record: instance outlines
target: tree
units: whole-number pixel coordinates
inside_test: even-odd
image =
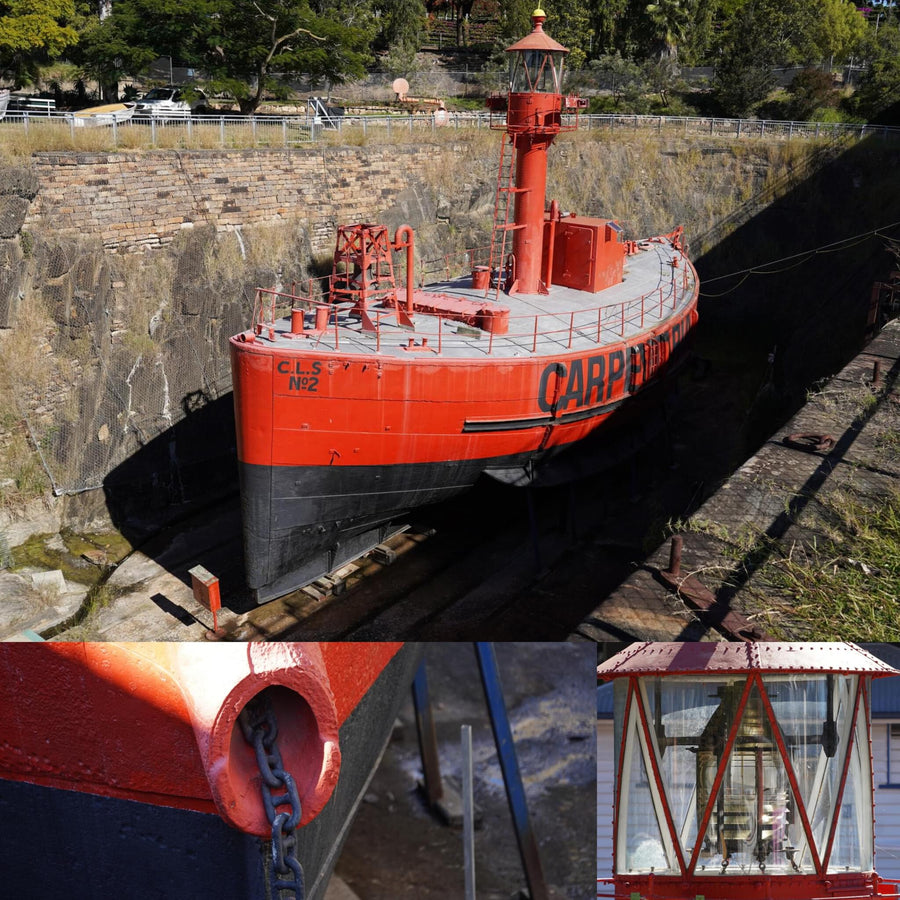
[[[109,16],[84,34],[84,67],[99,74],[110,72],[110,67],[135,76],[156,56],[168,56],[203,70],[212,88],[230,93],[239,103],[243,113],[255,112],[267,91],[280,95],[288,93],[287,78],[301,74],[339,84],[345,77],[360,77],[370,56],[368,50],[376,29],[370,0],[203,0],[116,0]]]
[[[823,58],[828,60],[830,65],[835,61],[842,62],[857,51],[867,35],[867,26],[865,18],[851,0],[817,0],[821,5],[821,13],[817,21],[814,39],[817,47]]]
[[[591,55],[595,58],[612,53],[619,47],[618,40],[621,33],[621,24],[627,8],[629,0],[595,0],[588,7],[591,16],[592,30],[596,36]]]
[[[691,19],[691,24],[679,47],[679,55],[685,64],[697,65],[702,64],[714,42],[716,34],[716,24],[721,12],[721,0],[696,0]]]
[[[258,108],[266,91],[282,95],[286,93],[285,76],[303,75],[333,83],[341,83],[346,77],[362,77],[369,57],[368,49],[374,33],[373,18],[367,14],[357,17],[358,7],[348,6],[344,15],[326,3],[319,4],[319,11],[313,9],[306,0],[218,0],[216,13],[207,32],[201,36],[204,46],[202,65],[208,74],[211,86],[229,91],[238,101],[242,112],[251,114]]]
[[[531,31],[531,14],[535,8],[534,0],[499,0],[499,38],[505,48]]]
[[[677,61],[679,43],[683,40],[692,20],[695,4],[692,0],[657,0],[646,6],[646,11],[656,30],[656,37],[663,44],[659,55],[660,59],[664,58],[673,62]]]
[[[573,72],[582,68],[588,57],[594,37],[589,8],[580,0],[554,0],[551,8],[547,10],[548,16],[546,29],[553,38],[569,50],[566,60],[566,67]]]
[[[421,44],[426,12],[423,0],[381,0],[381,39],[388,51],[387,63],[389,70],[398,74],[404,74],[411,69]]]
[[[819,109],[838,106],[839,93],[835,88],[833,75],[818,68],[805,68],[795,76],[788,90],[791,96],[787,111],[792,120],[810,120]]]
[[[110,103],[118,100],[118,81],[122,74],[136,75],[161,54],[148,45],[136,42],[135,35],[141,29],[137,11],[126,5],[117,11],[117,17],[106,16],[102,22],[96,2],[79,2],[76,6],[76,13],[73,24],[79,34],[78,44],[68,51],[69,59],[80,67],[84,77],[98,81],[103,99]]]
[[[74,14],[74,0],[0,0],[0,76],[11,79],[17,88],[35,79],[39,64],[56,58],[78,40],[77,32],[68,22]]]
[[[717,65],[713,83],[713,95],[725,114],[745,118],[766,98],[774,84],[773,68],[779,55],[775,46],[768,38],[765,18],[758,9],[757,4],[751,0],[735,15],[729,30],[729,36],[721,59]]]
[[[870,63],[867,70],[863,76],[850,104],[853,112],[870,122],[893,125],[900,121],[900,36],[896,29],[880,29],[876,40],[869,48]]]
[[[808,0],[744,0],[729,21],[721,58],[717,65],[713,85],[713,94],[725,114],[741,117],[750,115],[759,103],[764,100],[774,85],[774,68],[794,62],[801,62],[818,56],[815,38],[819,8]]]

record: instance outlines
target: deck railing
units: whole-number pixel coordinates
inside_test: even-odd
[[[591,308],[508,317],[509,329],[500,334],[488,329],[472,334],[483,334],[481,347],[487,356],[510,346],[529,348],[534,354],[540,344],[557,344],[561,350],[571,350],[577,337],[599,344],[625,339],[627,335],[659,322],[691,297],[697,285],[696,274],[692,265],[685,260],[678,269],[672,269],[672,280],[643,295],[618,304],[608,304]],[[320,318],[310,323],[302,321],[303,334],[311,340],[320,341],[327,335],[333,340],[335,349],[340,349],[342,329],[350,328],[361,333],[363,324],[348,319],[348,313],[355,307],[352,302],[331,303],[327,301],[329,277],[310,281],[306,293],[258,289],[252,326],[256,336],[273,340],[279,332],[277,322],[296,310],[302,314],[319,311]],[[456,316],[427,314],[419,316],[414,331],[409,332],[405,349],[410,352],[442,352],[446,334],[445,324],[460,321]],[[395,342],[400,332],[395,328],[398,315],[394,308],[372,307],[367,310],[377,353],[387,335]],[[403,292],[398,290],[398,304],[403,307]],[[489,312],[492,301],[486,299],[485,310]]]

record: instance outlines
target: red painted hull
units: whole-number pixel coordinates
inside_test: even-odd
[[[0,779],[218,814],[231,825],[247,833],[266,835],[271,832],[258,791],[249,789],[257,768],[252,748],[234,737],[237,717],[244,705],[259,691],[273,687],[281,691],[275,703],[286,723],[280,745],[286,764],[296,779],[303,808],[302,825],[314,819],[331,799],[341,768],[340,730],[404,645],[397,644],[257,644],[246,646],[223,644],[10,643],[0,645],[0,720],[6,724],[0,750]]]
[[[524,472],[603,427],[650,386],[658,384],[683,356],[687,338],[696,321],[697,283],[692,269],[686,264],[682,293],[673,292],[673,309],[645,328],[635,328],[617,341],[589,334],[586,325],[540,347],[520,335],[521,352],[512,349],[515,337],[510,337],[504,353],[498,336],[481,332],[465,346],[432,339],[427,349],[398,347],[407,333],[372,337],[370,348],[344,347],[349,338],[339,332],[291,337],[286,322],[277,323],[274,337],[247,331],[230,341],[245,535],[245,565],[248,583],[261,601],[287,592],[361,554],[384,538],[386,523],[415,507],[440,500],[471,487],[482,473]],[[597,311],[582,313],[597,333]],[[417,323],[439,321],[417,314]]]

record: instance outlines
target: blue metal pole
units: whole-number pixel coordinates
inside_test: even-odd
[[[493,732],[504,780],[508,801],[531,900],[548,900],[547,889],[543,874],[536,839],[531,827],[523,784],[519,768],[509,720],[503,697],[494,647],[492,643],[478,642],[475,647]]]

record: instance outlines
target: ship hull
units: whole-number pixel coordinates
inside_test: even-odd
[[[187,789],[197,783],[189,741],[181,744],[172,724],[179,711],[165,705],[165,714],[144,698],[155,696],[148,675],[111,688],[119,671],[114,664],[123,644],[93,652],[104,661],[102,678],[82,661],[93,654],[67,654],[68,666],[58,666],[44,649],[52,644],[8,644],[0,659],[6,685],[4,710],[28,708],[41,695],[41,726],[30,720],[24,741],[19,734],[8,735],[5,759],[0,749],[0,809],[9,825],[0,842],[0,870],[8,897],[127,897],[131,900],[191,896],[214,897],[218,900],[260,900],[272,896],[269,875],[271,851],[257,836],[239,831],[210,809],[201,812],[196,797],[148,793],[144,776],[148,744],[161,755],[175,789]],[[295,832],[296,854],[304,869],[307,900],[322,900],[343,844],[393,730],[394,723],[421,660],[421,647],[407,643],[388,656],[384,645],[332,645],[335,680],[327,682],[343,717],[337,738],[341,751],[340,776],[324,808]],[[227,678],[221,646],[208,645],[197,658],[203,668]],[[103,688],[103,698],[88,716],[95,681]],[[283,752],[291,728],[280,728],[279,742]],[[54,846],[54,865],[46,865],[46,846]],[[144,741],[144,752],[132,752],[127,734],[136,746]],[[41,757],[27,749],[41,742]],[[255,662],[281,652],[256,654]],[[47,671],[54,672],[47,694]],[[127,771],[139,773],[132,784]],[[107,775],[109,784],[96,783]]]
[[[623,416],[637,398],[659,385],[685,356],[688,334],[696,320],[695,305],[688,304],[663,327],[608,346],[591,345],[576,352],[523,358],[454,359],[428,355],[405,358],[312,350],[304,340],[286,348],[233,338],[232,348],[247,583],[259,603],[289,592],[363,554],[388,537],[391,522],[418,507],[444,500],[472,487],[484,472],[514,483],[526,483],[545,461]]]

